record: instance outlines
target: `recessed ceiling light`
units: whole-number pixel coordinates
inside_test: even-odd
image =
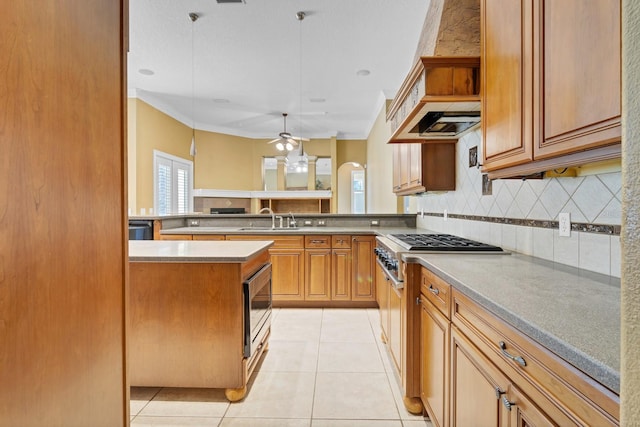
[[[362,70],[358,70],[356,73],[357,76],[362,76],[360,77],[368,76],[370,73],[370,71],[366,69],[360,69]]]
[[[322,103],[326,102],[326,99],[324,98],[310,98],[309,101],[313,103]]]
[[[215,98],[213,99],[212,99],[214,103],[228,103],[231,102],[227,99],[221,98]]]
[[[144,69],[139,69],[138,72],[143,75],[150,76],[155,74],[154,71],[153,71],[149,69],[146,69],[142,68]]]

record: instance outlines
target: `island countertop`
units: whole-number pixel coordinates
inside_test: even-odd
[[[274,244],[266,236],[264,241],[196,241],[144,240],[129,240],[129,262],[157,262],[224,263],[246,262]]]

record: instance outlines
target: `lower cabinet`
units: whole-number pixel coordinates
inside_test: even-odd
[[[452,426],[467,426],[471,425],[492,426],[516,426],[520,427],[531,426],[543,426],[574,425],[570,420],[564,419],[560,422],[555,422],[540,409],[489,360],[461,333],[454,327],[452,331],[452,378],[451,383],[453,400],[454,404],[451,412]]]
[[[305,297],[305,263],[304,236],[298,235],[274,236],[237,234],[239,235],[227,235],[225,240],[273,240],[274,244],[269,250],[272,266],[272,295],[273,301],[302,301]]]
[[[353,270],[352,297],[352,301],[375,301],[376,297],[375,292],[375,275],[374,271],[375,259],[373,255],[373,251],[375,247],[375,236],[371,235],[358,235],[352,237]]]
[[[376,295],[376,298],[379,309],[381,333],[381,340],[386,343],[388,342],[389,318],[389,298],[390,286],[382,268],[376,262],[375,267]]]
[[[619,426],[619,396],[589,378],[575,368],[507,324],[423,267],[421,276],[420,361],[420,397],[434,426],[572,426],[576,425]]]
[[[402,327],[402,291],[389,286],[388,309],[389,324],[388,335],[388,347],[392,356],[393,361],[398,372],[402,373],[403,364],[402,363],[403,350]]]
[[[423,296],[421,296],[421,332],[420,349],[421,371],[420,378],[421,390],[420,394],[422,401],[434,427],[449,426],[449,363],[450,321]]]
[[[337,235],[325,234],[303,235],[257,235],[237,234],[225,236],[227,240],[274,240],[274,245],[269,249],[272,265],[272,294],[275,305],[304,306],[308,301],[310,306],[327,305],[342,306],[375,307],[376,301],[375,258],[373,252],[375,241],[375,235]],[[202,239],[204,235],[194,235],[193,239]]]
[[[305,300],[310,301],[327,301],[331,300],[331,262],[332,258],[331,249],[305,249],[305,269],[306,273],[305,286]]]

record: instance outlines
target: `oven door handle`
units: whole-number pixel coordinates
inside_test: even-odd
[[[382,269],[384,273],[387,280],[391,282],[391,285],[394,289],[399,290],[404,288],[404,282],[402,281],[397,280],[390,274],[389,273],[383,263],[378,259],[376,259],[376,261]]]

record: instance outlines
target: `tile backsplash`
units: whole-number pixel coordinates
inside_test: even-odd
[[[621,222],[621,172],[616,172],[576,177],[562,177],[539,179],[503,179],[492,181],[492,195],[482,195],[482,174],[478,168],[469,166],[468,149],[475,146],[481,147],[481,132],[477,131],[466,135],[458,141],[456,148],[456,191],[441,193],[428,193],[415,197],[410,206],[418,213],[417,226],[436,231],[445,232],[501,246],[505,249],[600,273],[620,277],[620,236],[603,233],[572,231],[570,237],[560,237],[557,228],[545,228],[511,224],[497,219],[529,220],[538,222],[558,220],[559,212],[569,212],[573,223],[619,226]],[[462,218],[443,217],[445,209],[449,215],[466,217]]]

